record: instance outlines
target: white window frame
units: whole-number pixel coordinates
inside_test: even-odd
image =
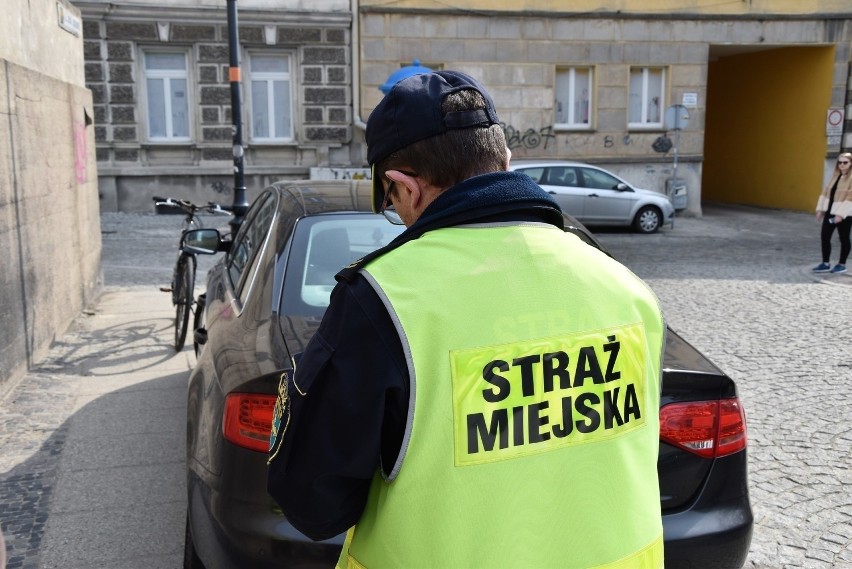
[[[593,128],[594,103],[596,90],[595,83],[595,68],[590,66],[568,66],[564,67],[557,67],[556,72],[557,77],[562,73],[568,72],[568,91],[562,100],[570,101],[566,115],[567,120],[560,121],[559,104],[559,86],[556,80],[554,87],[554,96],[555,128],[575,130],[588,130]],[[586,73],[588,85],[587,111],[588,115],[586,122],[575,116],[575,108],[577,101],[577,73]]]
[[[151,48],[141,47],[142,61],[141,69],[143,90],[145,94],[144,105],[145,124],[148,141],[158,143],[191,142],[193,130],[192,95],[192,86],[190,76],[191,63],[188,50],[179,48]],[[187,136],[175,136],[173,131],[174,127],[173,122],[172,101],[170,96],[164,96],[166,131],[166,136],[153,136],[151,132],[151,116],[150,101],[151,95],[148,91],[148,79],[162,79],[164,83],[164,95],[171,93],[170,84],[173,79],[183,79],[186,84],[186,90]],[[159,69],[153,70],[147,69],[147,57],[151,54],[183,54],[186,65],[184,70]]]
[[[249,130],[251,141],[257,143],[295,143],[295,95],[293,66],[295,57],[289,52],[248,52],[248,76],[245,90],[248,94]],[[286,81],[288,85],[290,106],[289,111],[290,115],[289,119],[290,131],[284,136],[279,136],[275,132],[274,99],[274,81]],[[254,112],[256,103],[253,96],[253,81],[265,81],[267,85],[267,130],[274,135],[265,137],[257,136],[254,126]],[[288,60],[288,72],[265,72],[253,71],[251,66],[253,57],[278,57]]]
[[[638,129],[663,128],[664,109],[666,102],[667,77],[668,71],[666,67],[642,66],[631,66],[628,84],[628,102],[627,115],[629,128]],[[632,81],[634,75],[637,71],[641,73],[642,80],[640,98],[640,117],[638,122],[632,121],[631,113]],[[657,117],[651,117],[649,110],[652,105],[652,98],[650,94],[650,72],[660,72],[660,78],[659,99],[656,103],[657,111]],[[659,119],[652,122],[651,118]]]

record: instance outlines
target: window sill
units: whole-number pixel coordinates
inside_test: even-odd
[[[298,143],[293,139],[261,139],[259,140],[250,140],[247,146],[260,147],[269,147],[273,146],[277,147],[284,146],[296,146]]]

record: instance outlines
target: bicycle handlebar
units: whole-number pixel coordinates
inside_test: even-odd
[[[232,215],[233,213],[232,211],[222,207],[220,204],[213,202],[209,202],[206,210],[210,213],[216,214],[227,215]]]
[[[201,211],[219,215],[232,215],[233,212],[223,207],[219,204],[214,202],[208,202],[207,206],[198,205],[186,200],[169,197],[164,198],[157,195],[152,198],[156,206],[166,206],[177,207],[191,214]]]

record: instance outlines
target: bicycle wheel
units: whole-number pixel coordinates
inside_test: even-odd
[[[190,255],[181,255],[176,271],[175,287],[176,305],[175,330],[174,344],[175,350],[179,352],[183,349],[186,338],[190,314],[194,296],[195,258]]]

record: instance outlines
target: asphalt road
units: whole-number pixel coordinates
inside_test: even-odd
[[[183,459],[185,377],[194,361],[190,346],[178,355],[171,348],[171,309],[168,297],[157,289],[170,281],[180,220],[176,215],[102,214],[104,293],[100,303],[82,316],[23,381],[0,395],[0,527],[8,540],[9,568],[181,567],[185,502]],[[646,237],[619,230],[597,231],[604,244],[656,290],[670,324],[736,380],[748,416],[750,485],[756,527],[746,568],[817,568],[852,567],[852,497],[847,490],[852,479],[850,384],[852,379],[851,274],[815,276],[808,270],[819,261],[818,225],[809,214],[755,208],[706,206],[704,218],[677,218],[674,227]],[[215,259],[201,257],[197,283]],[[227,229],[227,218],[213,218],[207,224]]]

